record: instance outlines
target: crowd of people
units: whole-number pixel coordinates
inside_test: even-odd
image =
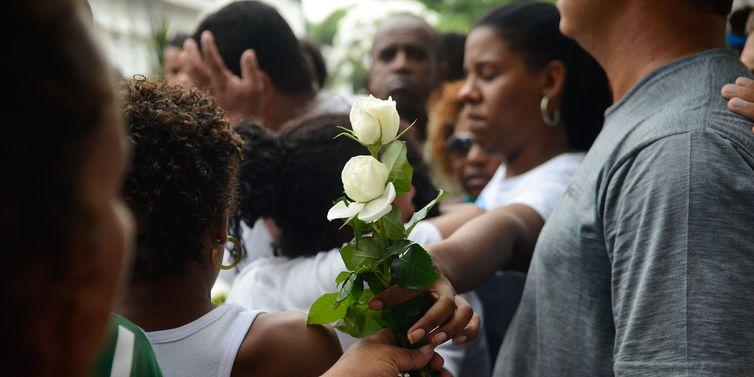
[[[10,109],[25,115],[10,126],[1,161],[9,176],[0,197],[2,235],[9,259],[0,290],[8,307],[3,319],[4,376],[394,376],[428,366],[442,376],[749,376],[754,370],[754,300],[754,190],[754,82],[751,77],[754,19],[750,7],[729,17],[733,0],[600,1],[522,1],[491,9],[474,23],[468,34],[441,34],[419,16],[398,13],[382,21],[374,36],[366,89],[378,98],[395,100],[414,173],[410,191],[394,201],[406,221],[443,187],[452,193],[407,236],[428,249],[440,277],[423,292],[392,286],[369,301],[370,310],[384,310],[424,293],[433,298],[433,304],[405,335],[417,348],[400,348],[391,329],[359,340],[328,326],[306,325],[306,311],[321,294],[337,290],[336,277],[345,267],[338,249],[353,237],[324,216],[341,191],[340,171],[362,146],[335,136],[350,125],[351,96],[324,89],[328,70],[315,42],[298,39],[274,7],[258,1],[234,1],[204,18],[190,35],[175,35],[165,48],[163,77],[118,77],[91,37],[92,11],[84,0],[10,1],[10,14],[26,31],[10,41]],[[226,299],[214,301],[211,293],[218,285],[230,288]]]

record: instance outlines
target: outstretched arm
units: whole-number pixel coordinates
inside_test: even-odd
[[[527,268],[538,236],[544,222],[533,208],[521,204],[514,204],[490,211],[468,222],[447,239],[428,248],[442,277],[425,290],[435,299],[434,305],[409,329],[408,338],[414,343],[425,337],[429,338],[433,344],[438,345],[450,338],[456,343],[463,343],[473,338],[478,330],[478,317],[472,312],[468,303],[456,295],[455,285],[463,291],[472,290],[491,277],[494,272],[502,268],[518,266],[521,270]],[[409,291],[397,286],[393,286],[375,297],[370,303],[370,308],[375,310],[396,305],[423,293],[422,291]]]
[[[514,204],[492,210],[467,222],[447,239],[428,248],[436,264],[459,292],[466,292],[474,289],[486,281],[497,271],[505,268],[526,271],[538,236],[544,222],[538,214],[531,207],[521,204]]]

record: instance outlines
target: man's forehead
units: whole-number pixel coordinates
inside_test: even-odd
[[[434,45],[436,37],[434,30],[427,24],[421,20],[413,17],[403,16],[387,19],[378,29],[374,41],[374,49],[384,49],[385,47],[397,45],[419,45],[420,47],[427,48]]]

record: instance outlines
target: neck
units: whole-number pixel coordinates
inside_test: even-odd
[[[656,1],[647,6],[648,2],[636,2],[609,23],[605,32],[593,34],[601,36],[583,40],[576,38],[595,58],[605,69],[613,90],[613,100],[617,101],[642,79],[655,70],[677,59],[710,49],[724,46],[725,18],[711,13],[704,13],[685,9],[678,11],[680,4],[670,1]]]
[[[570,151],[566,137],[564,125],[560,125],[555,128],[549,128],[544,124],[539,124],[535,127],[540,127],[549,131],[547,136],[533,139],[518,150],[505,157],[506,177],[513,177],[524,173],[546,162],[556,156]]]
[[[313,91],[302,94],[292,95],[287,95],[274,91],[269,94],[265,105],[265,109],[262,118],[262,123],[264,127],[274,132],[279,132],[287,122],[295,118],[304,114],[316,98],[316,92]]]
[[[212,310],[215,306],[211,301],[210,293],[213,283],[203,277],[204,273],[197,274],[196,268],[188,267],[184,275],[163,277],[154,282],[148,281],[132,281],[123,300],[118,305],[117,312],[126,318],[140,326],[146,331],[164,330],[179,327],[195,320]]]

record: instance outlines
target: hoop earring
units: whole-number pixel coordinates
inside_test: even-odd
[[[549,101],[549,97],[545,95],[542,99],[540,104],[540,108],[542,115],[543,120],[546,125],[553,128],[559,126],[561,118],[560,110],[556,109],[552,120],[549,116],[548,111]]]
[[[230,265],[223,265],[222,261],[225,249],[225,247],[218,248],[213,251],[211,257],[212,257],[212,261],[216,268],[223,270],[229,270],[234,268],[238,265],[245,254],[245,251],[241,243],[235,238],[231,236],[227,236],[227,242],[230,242],[233,246],[230,253],[234,260]]]

